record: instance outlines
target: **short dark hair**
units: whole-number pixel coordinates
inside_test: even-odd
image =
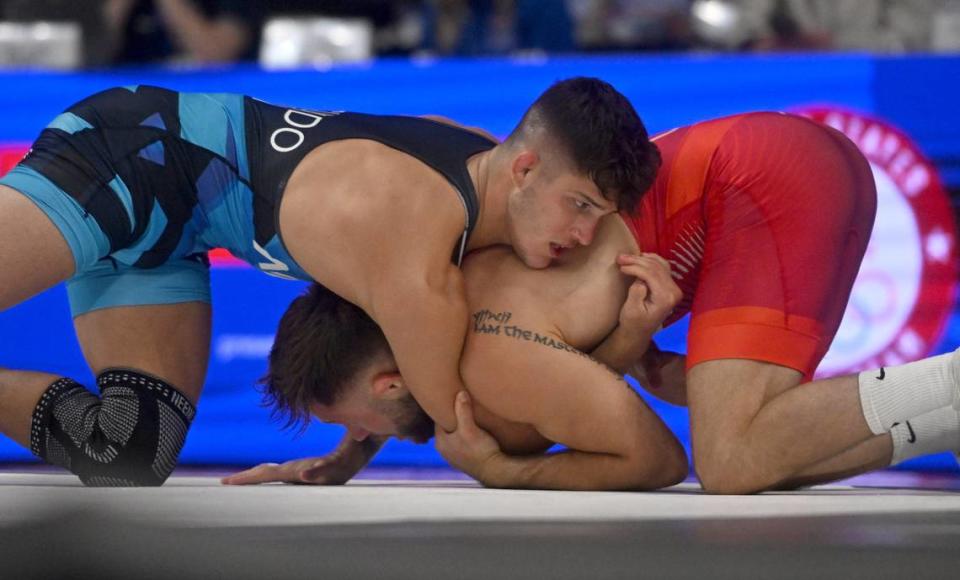
[[[317,283],[312,283],[303,294],[294,299],[280,320],[274,343],[270,351],[268,372],[260,381],[266,405],[271,407],[275,418],[286,418],[286,428],[295,427],[305,428],[309,421],[311,402],[330,406],[341,396],[349,382],[365,367],[370,364],[379,356],[390,352],[389,345],[381,329],[363,310]]]
[[[661,163],[660,153],[655,144],[651,142],[645,126],[629,100],[608,83],[597,78],[577,77],[556,82],[529,107],[521,121],[508,138],[508,142],[518,140],[531,124],[542,124],[550,137],[556,140],[576,166],[577,170],[595,183],[605,198],[616,202],[619,210],[632,211],[652,184]]]

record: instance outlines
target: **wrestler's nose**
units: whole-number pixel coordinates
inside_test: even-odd
[[[599,220],[597,219],[589,219],[575,224],[571,232],[574,239],[581,245],[587,246],[591,244],[597,228]]]

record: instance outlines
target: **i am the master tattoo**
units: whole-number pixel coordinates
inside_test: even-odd
[[[587,359],[605,368],[619,380],[625,382],[623,377],[598,360],[586,353],[561,341],[534,331],[528,330],[516,325],[508,324],[513,314],[507,311],[495,312],[486,309],[475,311],[472,315],[473,322],[472,331],[476,334],[494,335],[539,344],[546,347],[571,353]]]

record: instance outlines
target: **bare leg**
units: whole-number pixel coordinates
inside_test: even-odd
[[[71,277],[75,267],[72,252],[57,228],[35,204],[16,190],[0,185],[0,270],[5,281],[0,286],[0,312]],[[0,431],[24,445],[28,445],[30,416],[42,392],[58,377],[43,373],[15,372],[0,368]],[[3,337],[0,344],[16,340],[16,337]],[[0,346],[0,361],[4,351]]]
[[[794,489],[798,487],[820,484],[851,477],[890,466],[893,449],[890,434],[873,437],[833,457],[815,464],[802,470],[795,475],[776,485],[776,489]]]
[[[98,374],[105,369],[118,367],[135,369],[158,377],[173,386],[196,405],[204,382],[208,360],[211,331],[211,306],[200,301],[177,304],[117,307],[87,312],[75,319],[75,329],[85,357],[94,374]]]
[[[861,410],[857,378],[852,376],[816,381],[798,386],[802,375],[792,369],[755,361],[730,359],[702,363],[689,370],[688,383],[694,461],[705,490],[716,493],[750,493],[767,489],[800,473],[805,469],[843,452],[873,437]]]
[[[172,385],[196,406],[204,381],[209,353],[211,309],[209,304],[198,302],[180,304],[120,307],[89,312],[76,318],[75,325],[82,350],[93,373],[98,374],[105,369],[118,367],[134,369],[157,377]],[[43,393],[60,376],[28,371],[0,370],[0,391],[3,395],[0,405],[3,433],[29,448],[32,413]]]
[[[46,373],[5,369],[0,369],[0,432],[28,449],[30,445],[30,433],[32,414],[42,394],[55,381],[61,376]]]
[[[75,318],[75,326],[84,355],[95,374],[112,367],[126,367],[157,376],[175,387],[195,405],[203,385],[209,353],[211,308],[207,303],[193,302],[184,304],[120,307],[93,311]],[[21,193],[0,185],[0,269],[8,280],[17,282],[0,285],[0,310],[4,310],[70,277],[75,269],[72,253],[59,231],[40,209]],[[31,416],[43,392],[59,377],[52,374],[4,369],[0,368],[0,431],[25,446],[29,446]]]
[[[5,310],[32,296],[65,280],[72,275],[75,267],[72,252],[57,228],[49,219],[30,199],[13,189],[0,185],[0,270],[4,276],[4,282],[0,287],[0,311]]]

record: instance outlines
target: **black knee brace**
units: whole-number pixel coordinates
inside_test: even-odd
[[[101,394],[100,399],[76,382],[66,378],[56,381],[46,390],[34,411],[30,439],[32,452],[48,462],[65,468],[78,475],[84,484],[90,486],[158,486],[165,481],[175,466],[196,410],[185,396],[162,380],[127,369],[108,369],[98,376],[97,381]]]

